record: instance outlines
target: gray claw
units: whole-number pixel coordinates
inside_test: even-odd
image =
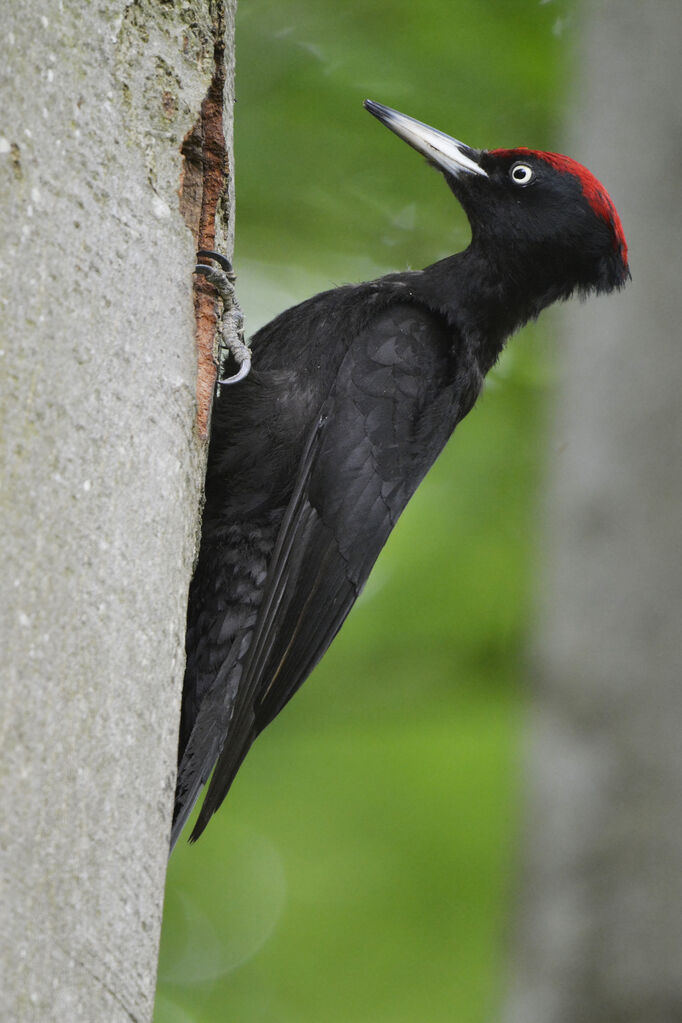
[[[251,358],[249,353],[243,360],[237,373],[227,378],[219,378],[217,382],[220,385],[230,385],[235,384],[246,378],[250,371],[251,367]]]
[[[229,260],[220,254],[213,251],[200,249],[197,254],[198,259],[207,258],[215,261],[219,266],[199,262],[195,265],[194,272],[202,276],[215,287],[222,302],[221,330],[217,356],[218,369],[217,395],[222,385],[233,385],[245,379],[251,368],[251,352],[243,337],[243,317],[235,296],[234,282],[236,278]],[[220,371],[229,352],[239,367],[234,376],[220,377]]]

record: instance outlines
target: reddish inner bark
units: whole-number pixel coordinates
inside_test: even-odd
[[[187,134],[181,148],[184,159],[179,195],[181,212],[196,241],[197,249],[214,249],[216,216],[220,200],[227,183],[229,169],[223,125],[223,93],[225,82],[225,71],[223,30],[218,26],[214,51],[215,71],[197,121]],[[195,306],[198,367],[197,372],[197,428],[202,439],[207,437],[211,406],[216,376],[216,368],[213,355],[217,315],[214,289],[199,275],[195,279]]]

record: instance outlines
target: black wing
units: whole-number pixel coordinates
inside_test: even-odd
[[[350,610],[399,515],[456,425],[475,400],[479,384],[455,365],[452,334],[440,318],[421,307],[400,304],[383,312],[351,343],[329,395],[309,433],[268,572],[266,586],[224,744],[191,839],[196,839],[224,798],[245,755],[257,734],[275,717],[321,658]]]

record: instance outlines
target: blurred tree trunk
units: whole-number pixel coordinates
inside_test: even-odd
[[[512,990],[504,1018],[509,1023],[669,1023],[682,1020],[682,576],[680,531],[682,526],[682,336],[680,162],[682,70],[682,8],[677,2],[609,1],[584,7],[578,111],[569,150],[605,181],[622,215],[630,249],[633,281],[624,294],[569,307],[564,321],[560,402],[550,482],[548,568],[540,625],[537,690],[532,724],[530,834]]]
[[[232,1],[188,0],[182,4],[73,0],[38,5],[22,0],[3,8],[0,135],[0,371],[2,382],[2,544],[3,615],[0,627],[3,667],[0,728],[2,912],[0,918],[0,1016],[15,1022],[151,1020],[174,781],[187,592],[195,549],[206,442],[197,426],[197,366],[191,272],[197,233],[211,241],[217,204],[224,247],[228,196],[222,192],[208,209],[200,172],[210,147],[202,119],[213,95],[212,118],[226,121],[213,140],[215,164],[223,135],[231,138]]]

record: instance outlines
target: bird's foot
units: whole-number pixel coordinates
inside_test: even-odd
[[[236,275],[229,260],[220,253],[203,249],[198,251],[197,256],[199,261],[195,267],[195,272],[201,275],[215,287],[221,299],[223,307],[221,337],[218,353],[218,368],[217,391],[218,397],[221,385],[232,385],[244,379],[249,373],[251,366],[251,351],[244,340],[243,325],[243,315],[237,301],[234,285]],[[225,365],[230,355],[239,367],[238,372],[230,376],[225,376]],[[207,259],[214,261],[218,266],[200,261]]]

